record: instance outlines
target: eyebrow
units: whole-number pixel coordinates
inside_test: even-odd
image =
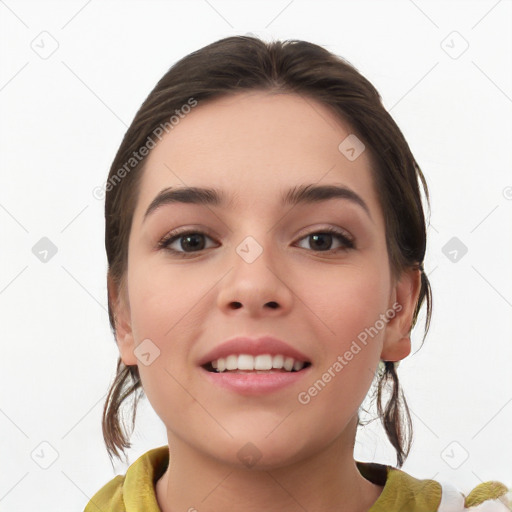
[[[345,186],[308,184],[295,186],[281,196],[281,206],[287,206],[288,205],[293,206],[301,204],[311,204],[329,200],[334,198],[347,200],[361,207],[373,221],[369,208],[363,199],[351,189]],[[165,205],[175,203],[196,204],[218,206],[225,206],[228,202],[225,193],[219,189],[198,187],[181,187],[175,188],[169,187],[161,190],[159,194],[155,197],[145,212],[143,222],[146,220],[149,215],[159,208]]]

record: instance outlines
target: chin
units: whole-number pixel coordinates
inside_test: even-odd
[[[307,449],[304,445],[304,439],[300,438],[296,440],[283,430],[284,436],[276,436],[273,439],[273,434],[267,437],[268,432],[260,433],[256,436],[251,436],[248,432],[240,436],[236,436],[225,445],[217,456],[224,461],[238,469],[259,470],[269,470],[276,469],[293,464],[308,456]],[[227,461],[226,454],[232,454]],[[314,447],[310,447],[312,452],[314,452]]]

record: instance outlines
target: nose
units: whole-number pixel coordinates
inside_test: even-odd
[[[283,258],[279,257],[278,251],[272,251],[268,244],[260,244],[253,236],[248,236],[235,248],[229,263],[230,270],[220,284],[220,290],[218,296],[218,305],[225,313],[232,314],[236,310],[240,310],[248,316],[257,317],[268,315],[283,315],[290,311],[293,300],[293,293],[290,287],[291,276]],[[267,237],[270,243],[271,234]]]

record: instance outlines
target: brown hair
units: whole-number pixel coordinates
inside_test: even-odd
[[[383,106],[378,91],[350,63],[315,44],[298,40],[264,42],[254,37],[236,36],[224,38],[186,56],[173,65],[160,80],[139,109],[125,135],[112,164],[107,182],[105,205],[105,243],[108,261],[107,283],[109,320],[114,336],[116,331],[112,305],[113,297],[124,290],[127,264],[129,234],[146,157],[134,161],[134,153],[147,144],[161,126],[170,126],[169,119],[192,99],[199,103],[246,91],[262,91],[297,94],[324,104],[343,120],[367,147],[374,163],[372,171],[386,225],[386,237],[392,275],[396,278],[407,268],[419,268],[421,272],[421,286],[411,328],[416,324],[419,311],[426,298],[427,311],[423,341],[429,329],[432,305],[431,287],[422,265],[426,248],[426,227],[419,186],[420,179],[428,203],[429,197],[426,181],[401,131]],[[387,435],[397,454],[397,466],[401,467],[410,450],[412,435],[410,414],[392,362],[385,362],[385,370],[379,377],[377,390],[378,412]],[[135,425],[137,402],[143,392],[137,366],[126,367],[119,357],[115,379],[110,388],[103,411],[102,429],[110,459],[131,446],[120,424],[120,407],[133,393],[132,432]],[[381,402],[383,385],[390,383],[392,396],[383,410]],[[400,398],[404,402],[406,426],[402,424]]]

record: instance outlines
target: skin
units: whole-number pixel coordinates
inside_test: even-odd
[[[420,285],[420,272],[412,270],[403,273],[398,281],[392,279],[386,247],[384,220],[372,179],[369,150],[350,162],[337,148],[352,130],[321,103],[296,95],[247,92],[195,107],[151,152],[146,163],[130,235],[126,287],[114,296],[118,347],[125,365],[138,365],[145,394],[166,427],[172,463],[156,485],[157,500],[163,512],[196,509],[200,512],[229,511],[368,511],[383,489],[360,476],[353,457],[358,409],[370,388],[379,359],[398,362],[411,352],[409,334]],[[244,396],[209,383],[196,361],[213,347],[236,335],[256,336],[270,334],[283,339],[307,355],[312,364],[310,377],[279,391],[256,396]],[[165,186],[213,186],[226,192],[233,201],[226,207],[183,204],[164,205],[143,221],[144,211]],[[280,192],[304,183],[345,185],[355,191],[368,204],[371,219],[359,205],[340,198],[307,205],[280,207]],[[347,350],[360,333],[399,302],[401,309],[306,406],[298,402],[297,394],[308,389]],[[160,239],[179,226],[206,230],[205,248],[183,259],[157,247]],[[355,238],[356,247],[348,250],[334,237],[323,253],[309,236],[329,226],[341,228]],[[254,262],[248,264],[235,250],[247,236],[252,236],[264,250]],[[133,351],[147,337],[161,352],[148,367],[139,361]],[[236,455],[248,441],[255,445],[262,457],[249,469]],[[171,247],[185,252],[182,246],[179,238]]]

